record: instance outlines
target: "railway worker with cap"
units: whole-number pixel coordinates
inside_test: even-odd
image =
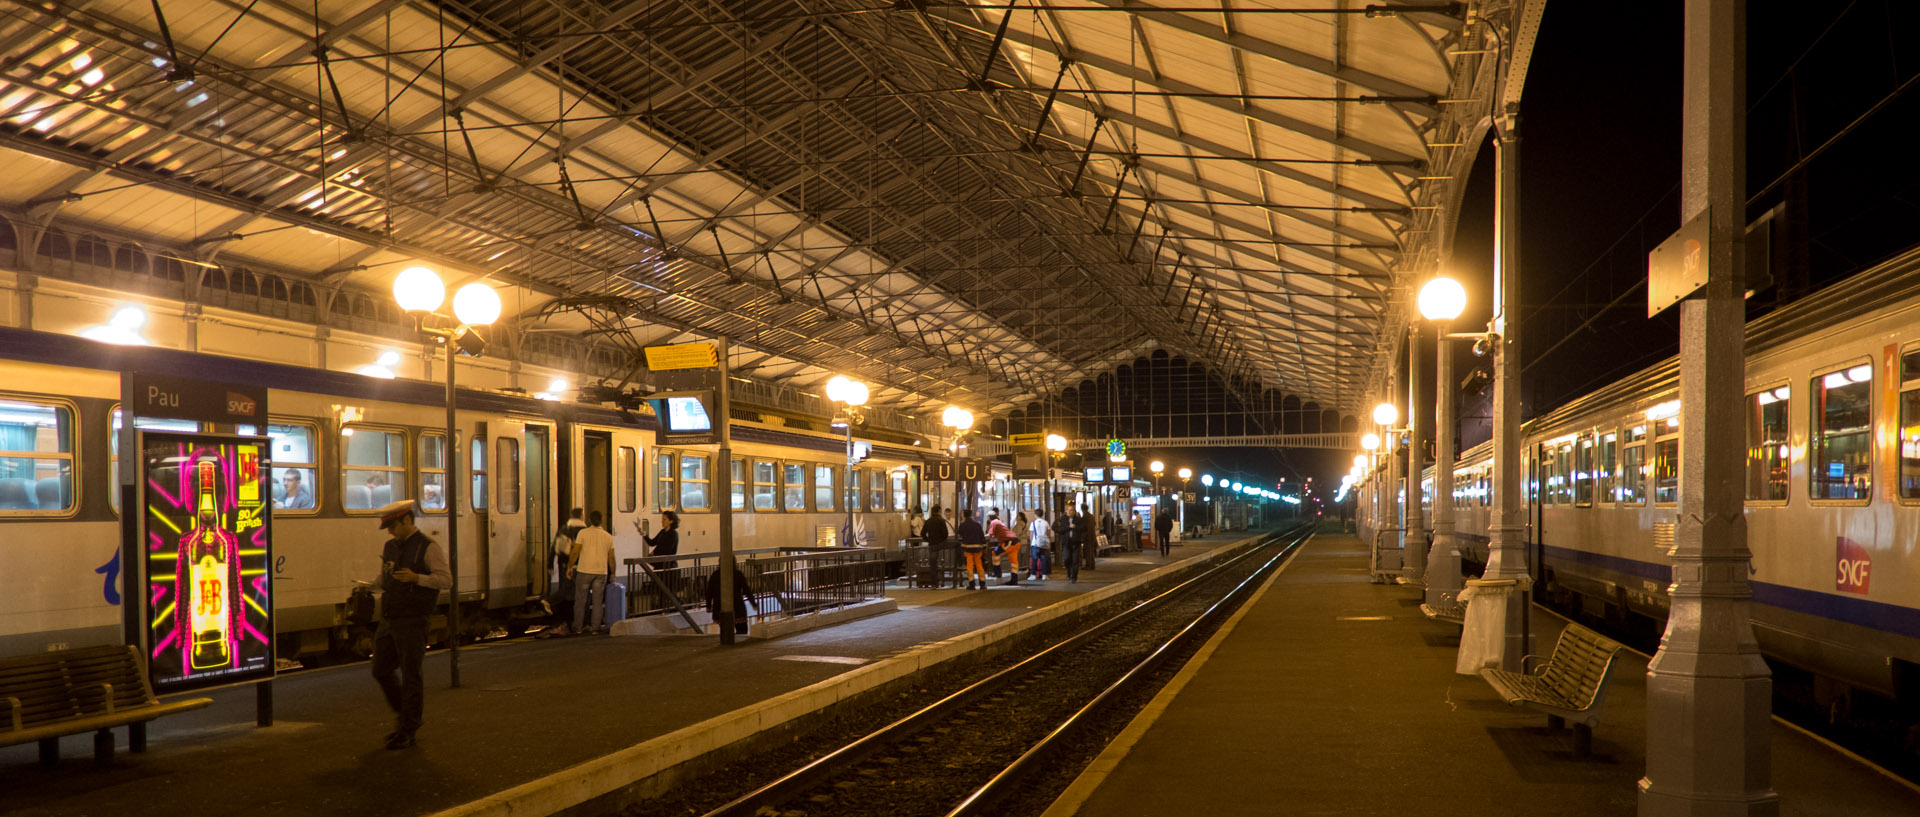
[[[974,519],[972,508],[962,509],[962,519],[956,527],[956,531],[961,550],[965,558],[965,569],[967,589],[986,589],[986,576],[983,559],[989,543],[984,529],[979,522]]]
[[[445,549],[438,543],[418,530],[415,524],[415,506],[412,500],[398,500],[378,509],[381,530],[391,532],[382,552],[382,569],[373,586],[381,592],[380,617],[374,641],[372,672],[396,718],[395,730],[385,737],[388,750],[412,747],[423,716],[423,690],[422,665],[428,641],[428,623],[442,590],[453,584]]]

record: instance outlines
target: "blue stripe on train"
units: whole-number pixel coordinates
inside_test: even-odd
[[[1753,581],[1749,583],[1757,603],[1913,638],[1920,638],[1920,610],[1838,594],[1809,590],[1770,583]],[[1657,582],[1664,587],[1671,582],[1671,567],[1667,565],[1544,545],[1546,560],[1593,566]]]

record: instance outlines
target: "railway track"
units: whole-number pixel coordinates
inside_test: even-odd
[[[924,707],[706,813],[708,817],[870,817],[1038,813],[1148,700],[1231,612],[1310,535],[1306,528],[1269,534],[1261,545]]]

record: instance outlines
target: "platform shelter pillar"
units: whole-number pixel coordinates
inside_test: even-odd
[[[1645,817],[1772,817],[1780,811],[1778,796],[1771,788],[1771,679],[1752,632],[1744,502],[1745,423],[1723,421],[1741,415],[1744,400],[1745,50],[1744,0],[1687,0],[1685,16],[1681,223],[1707,218],[1706,284],[1680,302],[1680,478],[1675,543],[1668,554],[1672,564],[1668,626],[1647,673],[1647,773],[1639,782],[1639,814]]]
[[[1437,321],[1435,456],[1432,553],[1425,579],[1425,601],[1429,604],[1446,606],[1454,602],[1463,586],[1460,555],[1454,542],[1454,466],[1456,441],[1454,411],[1453,364],[1448,336],[1449,320]]]
[[[1405,411],[1402,416],[1406,418],[1409,440],[1405,452],[1407,479],[1403,514],[1404,524],[1403,547],[1406,575],[1413,580],[1423,580],[1426,567],[1426,541],[1422,507],[1422,474],[1424,463],[1423,426],[1418,400],[1421,378],[1420,353],[1420,322],[1409,322],[1407,364],[1408,368]]]
[[[1478,599],[1493,593],[1506,593],[1505,604],[1482,605],[1480,609],[1501,611],[1498,621],[1487,621],[1469,605],[1467,627],[1477,633],[1498,628],[1499,669],[1522,672],[1522,657],[1528,653],[1530,571],[1527,564],[1520,459],[1521,448],[1519,316],[1513,314],[1520,304],[1519,112],[1517,103],[1511,104],[1496,117],[1495,277],[1492,329],[1495,339],[1493,346],[1493,497],[1488,560],[1483,576],[1488,585],[1475,587]]]

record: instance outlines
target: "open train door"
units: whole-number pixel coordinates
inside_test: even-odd
[[[645,506],[642,502],[640,480],[644,433],[633,429],[573,424],[569,504],[589,512],[599,511],[615,541],[616,561],[645,555],[637,524],[642,519]]]
[[[546,592],[551,573],[545,566],[545,553],[532,553],[527,546],[527,527],[530,523],[526,508],[526,496],[524,475],[526,427],[524,423],[511,420],[489,420],[485,424],[484,432],[489,446],[488,475],[492,491],[489,513],[489,549],[493,556],[495,586],[510,594],[517,590],[527,598],[537,598]]]

